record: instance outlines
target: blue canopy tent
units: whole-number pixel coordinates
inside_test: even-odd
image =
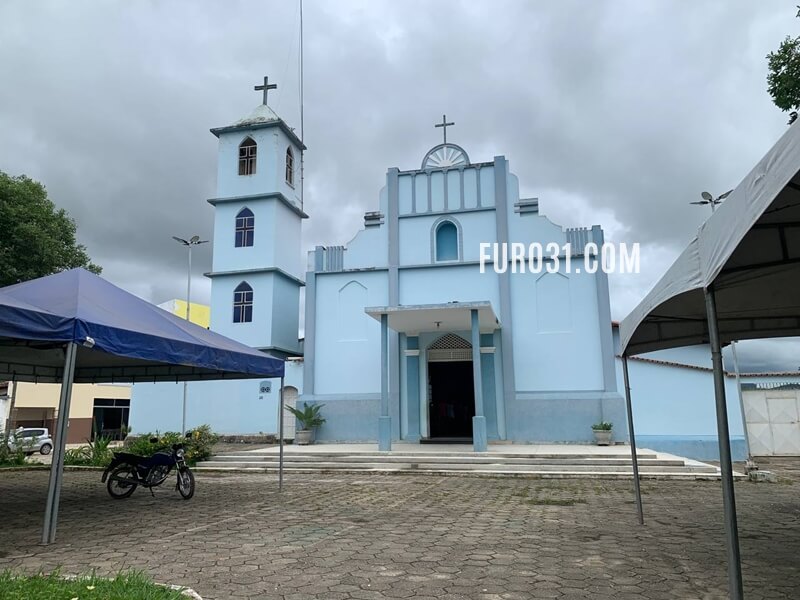
[[[283,401],[284,362],[169,313],[119,288],[83,269],[75,269],[0,289],[0,380],[62,383],[42,542],[47,543],[54,541],[72,383],[187,381],[220,379],[281,378],[281,405]]]

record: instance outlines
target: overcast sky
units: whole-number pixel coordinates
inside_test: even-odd
[[[796,2],[706,1],[443,1],[304,1],[305,69],[306,212],[303,246],[347,243],[362,225],[363,212],[375,209],[387,167],[414,168],[441,136],[432,126],[444,112],[457,123],[447,134],[478,162],[503,153],[520,179],[522,196],[538,196],[542,213],[563,226],[603,226],[610,241],[642,244],[641,276],[611,276],[612,317],[622,319],[663,273],[711,210],[687,204],[705,190],[718,194],[735,186],[786,129],[786,115],[773,106],[766,90],[766,56],[788,34],[800,34]],[[186,253],[170,237],[212,236],[213,208],[204,201],[215,195],[216,141],[208,128],[231,124],[261,102],[253,88],[266,73],[280,86],[269,103],[290,125],[299,128],[298,2],[288,1],[60,2],[5,0],[0,5],[0,171],[31,176],[47,185],[51,199],[77,219],[79,238],[111,281],[155,303],[185,295]],[[741,348],[747,370],[800,367],[800,343],[750,343]],[[206,244],[195,254],[194,299],[209,302],[211,248]]]

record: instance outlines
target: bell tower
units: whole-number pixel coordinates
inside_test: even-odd
[[[300,154],[306,148],[294,132],[267,104],[268,92],[278,87],[265,77],[262,85],[254,87],[263,93],[262,102],[247,116],[228,126],[210,129],[219,140],[216,196],[207,201],[215,207],[212,272],[206,275],[212,279],[211,308],[211,329],[239,341],[277,356],[287,357],[301,354],[298,338],[299,322],[299,290],[304,285],[301,264],[301,223],[307,216],[302,209],[299,174]]]

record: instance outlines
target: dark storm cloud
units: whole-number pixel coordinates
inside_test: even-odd
[[[447,133],[478,162],[503,153],[520,179],[523,196],[539,196],[543,213],[564,226],[602,224],[612,241],[642,242],[642,275],[611,277],[613,317],[622,318],[664,271],[709,212],[687,203],[705,189],[718,194],[736,185],[785,128],[785,116],[772,106],[765,89],[765,55],[798,26],[793,3],[711,2],[425,2],[305,0],[305,68],[306,208],[312,218],[305,225],[303,245],[346,243],[360,227],[363,211],[375,209],[387,167],[413,168],[441,136],[432,126],[444,112],[458,124]],[[80,237],[110,280],[156,303],[185,294],[185,253],[170,236],[212,235],[213,210],[204,200],[215,195],[216,141],[207,129],[232,123],[260,102],[252,87],[265,73],[280,85],[270,104],[291,126],[299,128],[297,54],[298,11],[296,2],[142,2],[76,3],[11,1],[0,5],[0,170],[26,174],[45,182],[53,199],[77,218]],[[196,252],[194,288],[198,299],[207,301],[210,284],[199,274],[211,268],[210,244]],[[743,360],[797,363],[792,350],[761,350]]]

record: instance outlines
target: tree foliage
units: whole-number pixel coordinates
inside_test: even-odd
[[[24,175],[14,177],[0,171],[0,222],[4,226],[0,238],[0,287],[78,267],[82,267],[99,274],[102,269],[91,262],[85,247],[76,241],[76,224],[64,209],[58,209],[48,197],[44,186]]]
[[[768,73],[767,77],[768,91],[775,105],[783,111],[791,111],[790,124],[797,118],[797,112],[800,108],[800,36],[796,37],[787,36],[776,51],[767,54],[768,66]],[[798,12],[796,16],[800,18],[800,6],[798,6]]]

